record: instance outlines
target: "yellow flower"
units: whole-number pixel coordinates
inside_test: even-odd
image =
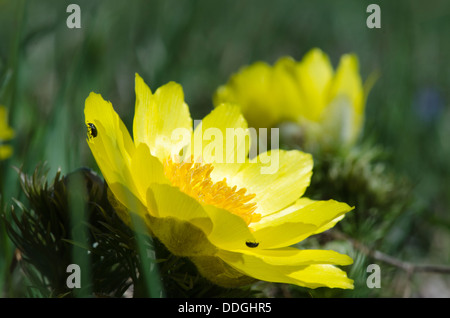
[[[324,148],[337,145],[344,146],[352,145],[360,135],[363,125],[366,94],[359,73],[359,65],[357,56],[353,54],[342,55],[338,68],[334,71],[327,55],[317,48],[307,53],[299,63],[288,57],[282,57],[272,66],[262,62],[257,62],[252,65],[243,68],[229,79],[228,83],[218,88],[213,99],[216,106],[226,102],[239,104],[245,117],[253,127],[273,127],[285,121],[295,122],[299,125],[302,137],[307,149],[311,149],[319,145]]]
[[[310,155],[299,151],[274,150],[252,159],[224,161],[218,159],[238,157],[239,150],[244,149],[247,155],[249,147],[245,139],[240,139],[224,150],[223,157],[217,158],[217,153],[205,151],[214,143],[220,141],[229,146],[226,138],[231,129],[248,131],[247,124],[238,107],[226,104],[217,107],[194,129],[181,85],[171,82],[153,92],[136,73],[135,89],[136,95],[135,114],[133,124],[133,140],[111,104],[95,93],[91,93],[85,102],[85,118],[88,131],[87,142],[115,198],[130,211],[140,216],[148,228],[174,255],[190,258],[202,275],[221,286],[239,286],[256,280],[294,284],[313,288],[322,286],[352,289],[353,283],[337,265],[350,265],[352,261],[351,257],[329,250],[302,250],[290,246],[312,235],[330,228],[352,209],[347,204],[334,201],[315,201],[302,197],[310,181],[313,162]],[[261,173],[268,155],[279,158],[279,168],[273,173]],[[130,215],[123,214],[122,219],[130,225]],[[217,133],[214,138],[204,136],[208,131]],[[195,151],[200,142],[202,152]]]
[[[11,156],[13,151],[12,147],[9,145],[3,144],[4,141],[7,141],[13,138],[14,134],[14,132],[12,128],[8,126],[8,116],[7,109],[3,106],[0,105],[0,160],[3,160]]]

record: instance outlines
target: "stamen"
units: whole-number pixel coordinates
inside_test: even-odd
[[[210,176],[214,168],[212,164],[185,162],[174,162],[171,157],[164,161],[164,172],[167,178],[171,181],[172,185],[177,186],[183,192],[196,199],[202,203],[212,205],[229,211],[243,218],[247,225],[253,222],[257,222],[261,219],[261,215],[253,212],[258,208],[255,202],[249,202],[255,198],[256,194],[246,194],[247,189],[243,188],[237,190],[237,186],[232,187],[228,186],[226,178],[218,182],[213,182]]]

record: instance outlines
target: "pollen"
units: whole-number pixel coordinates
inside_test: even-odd
[[[243,188],[237,189],[237,186],[230,187],[227,183],[226,177],[222,181],[214,182],[210,175],[214,168],[212,164],[197,162],[173,161],[170,157],[164,161],[164,172],[167,178],[171,181],[172,185],[176,186],[183,192],[204,204],[212,205],[226,210],[241,217],[248,225],[253,222],[257,222],[261,219],[261,215],[255,212],[257,204],[251,201],[257,196],[254,194],[246,194],[247,189]]]

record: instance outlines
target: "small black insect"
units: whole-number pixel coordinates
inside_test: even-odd
[[[256,248],[259,244],[260,243],[248,241],[247,240],[246,245],[251,248]]]
[[[89,137],[95,138],[97,135],[97,129],[95,125],[91,123],[89,123],[87,125],[88,127],[88,131]]]

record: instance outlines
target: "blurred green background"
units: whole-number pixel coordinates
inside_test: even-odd
[[[22,199],[17,173],[11,167],[22,167],[25,172],[32,173],[39,162],[48,162],[51,177],[60,166],[64,174],[83,166],[98,169],[85,140],[84,101],[92,90],[111,102],[130,130],[134,111],[134,73],[139,73],[153,91],[168,80],[181,83],[193,118],[200,119],[212,109],[212,92],[242,66],[260,60],[272,63],[282,56],[289,55],[298,60],[313,47],[318,47],[328,54],[335,68],[342,54],[353,52],[359,56],[362,79],[376,71],[380,76],[368,97],[363,138],[383,147],[389,154],[386,160],[392,170],[411,179],[414,186],[412,197],[414,204],[396,223],[392,242],[401,252],[395,257],[416,262],[450,265],[450,141],[450,107],[449,103],[450,69],[448,62],[450,55],[450,2],[444,0],[348,1],[322,0],[318,1],[204,0],[127,1],[119,0],[76,1],[46,0],[34,1],[0,0],[0,103],[9,109],[11,125],[16,132],[13,157],[0,163],[1,206],[10,206],[13,198]],[[413,296],[450,297],[450,275],[417,273],[410,283]],[[6,282],[12,280],[9,271],[13,248],[0,227],[0,297],[8,297]],[[71,2],[81,6],[81,29],[69,29],[66,25],[67,7]],[[381,6],[381,29],[368,29],[366,8],[372,2]],[[402,296],[405,288],[402,284],[399,290],[382,291],[386,295]]]

